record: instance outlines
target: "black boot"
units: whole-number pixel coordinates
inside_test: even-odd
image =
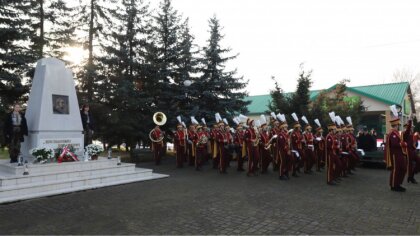
[[[284,176],[279,176],[279,179],[282,180],[288,180],[288,178],[287,177],[283,175]]]
[[[409,184],[410,182],[414,184],[418,184],[418,182],[413,178],[415,177],[409,177],[408,176],[407,181]]]

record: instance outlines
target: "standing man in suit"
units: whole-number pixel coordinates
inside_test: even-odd
[[[6,144],[8,144],[10,159],[10,163],[18,162],[18,157],[20,153],[21,144],[24,140],[24,135],[28,136],[28,129],[26,119],[24,113],[21,113],[21,108],[19,104],[14,104],[13,109],[6,117],[4,124],[4,133]]]

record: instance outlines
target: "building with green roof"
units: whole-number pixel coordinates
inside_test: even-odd
[[[367,111],[362,116],[359,126],[369,129],[375,129],[381,135],[385,134],[390,127],[388,127],[388,120],[390,116],[389,106],[395,104],[401,106],[402,122],[406,122],[410,115],[416,113],[413,99],[411,94],[411,90],[408,82],[400,82],[398,83],[392,83],[372,85],[362,86],[347,87],[347,97],[350,98],[361,99]],[[256,118],[261,114],[267,113],[269,104],[271,100],[271,95],[269,94],[263,95],[249,96],[244,99],[251,102],[248,106],[248,116]],[[313,102],[321,91],[322,90],[310,91],[310,100]],[[336,84],[331,87],[326,89],[328,92],[334,89]],[[291,94],[287,93],[286,96]]]

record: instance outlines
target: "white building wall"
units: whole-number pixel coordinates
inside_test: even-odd
[[[386,104],[376,100],[370,98],[350,91],[347,91],[347,96],[351,97],[352,96],[359,96],[363,102],[363,104],[366,108],[366,111],[380,111],[382,112],[386,110],[389,110],[389,106]]]

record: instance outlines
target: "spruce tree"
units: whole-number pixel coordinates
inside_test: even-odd
[[[31,37],[30,37],[32,53],[35,61],[47,56],[53,56],[62,59],[65,54],[64,49],[74,44],[76,37],[75,32],[76,26],[73,20],[72,20],[75,13],[75,9],[71,7],[68,7],[64,0],[27,0],[30,5],[26,12],[31,21]]]
[[[213,120],[215,112],[219,112],[223,116],[230,117],[239,113],[246,113],[249,102],[243,100],[247,94],[244,90],[247,83],[243,79],[243,77],[237,77],[236,74],[237,73],[236,69],[232,71],[226,71],[226,64],[237,57],[237,55],[225,55],[231,52],[231,48],[223,48],[221,45],[221,40],[225,37],[221,32],[222,28],[218,20],[215,16],[209,19],[210,37],[207,45],[204,49],[204,54],[201,60],[202,67],[201,70],[202,75],[197,82],[197,90],[201,91],[194,102],[199,107],[200,115],[205,118]]]
[[[75,7],[69,7],[64,0],[54,0],[49,3],[48,8],[49,21],[50,25],[46,33],[46,39],[48,43],[47,55],[58,58],[63,60],[67,52],[65,50],[70,47],[78,45],[79,43],[76,33],[76,29],[77,25],[73,20],[77,13]]]
[[[306,72],[301,64],[301,71],[299,74],[298,82],[296,91],[292,94],[290,104],[292,108],[293,108],[291,112],[295,112],[296,114],[301,116],[304,115],[308,116],[309,114],[310,96],[310,88],[312,84],[311,77],[311,75],[312,71],[310,71]]]
[[[171,118],[175,117],[180,108],[180,103],[185,97],[182,96],[183,86],[183,78],[181,78],[179,67],[180,63],[181,49],[180,44],[180,25],[181,17],[173,7],[170,0],[163,0],[160,4],[153,19],[153,32],[152,36],[153,42],[148,46],[147,51],[146,62],[149,75],[145,80],[145,88],[152,100],[149,106],[153,112],[159,111],[169,115]],[[174,127],[176,119],[168,119],[168,127]]]
[[[138,140],[147,140],[148,133],[146,124],[151,122],[151,114],[148,104],[148,97],[144,90],[138,86],[139,80],[145,77],[145,70],[143,65],[144,57],[143,53],[147,43],[147,39],[150,29],[148,18],[149,13],[147,4],[143,4],[142,0],[128,0],[122,2],[122,8],[112,13],[112,16],[117,22],[107,35],[108,40],[101,45],[105,55],[99,58],[102,74],[108,75],[97,77],[101,80],[97,87],[99,96],[97,103],[100,104],[97,108],[103,113],[111,115],[99,121],[100,125],[100,133],[105,142],[112,144],[119,144],[122,140],[131,148],[135,146]]]
[[[276,114],[280,113],[285,114],[289,114],[292,109],[290,106],[290,101],[289,97],[285,96],[285,94],[283,90],[280,86],[278,82],[273,75],[272,80],[273,80],[275,84],[275,88],[274,89],[270,91],[271,99],[271,100],[268,106],[269,107],[269,111],[272,111],[276,113]]]
[[[116,0],[82,0],[81,3],[80,11],[77,18],[76,18],[80,25],[80,30],[85,32],[87,40],[83,42],[84,47],[88,49],[88,56],[87,63],[80,70],[77,76],[80,79],[79,94],[83,103],[91,103],[94,101],[95,91],[95,83],[97,83],[98,76],[97,72],[98,68],[96,55],[98,50],[94,49],[94,45],[98,45],[101,40],[105,39],[103,31],[113,28],[112,27],[113,23],[110,17],[115,10],[116,6],[115,7]]]
[[[26,13],[30,17],[31,25],[31,37],[30,37],[32,53],[35,61],[36,61],[44,57],[44,52],[47,42],[45,38],[45,24],[46,18],[50,18],[50,16],[46,10],[46,5],[45,0],[29,0],[30,7]]]
[[[0,9],[0,113],[9,110],[9,108],[14,102],[18,102],[27,91],[27,86],[24,85],[24,80],[29,69],[29,64],[32,60],[30,50],[24,43],[30,38],[30,21],[25,17],[29,4],[24,1],[1,0]]]
[[[25,1],[5,0],[0,0],[0,120],[3,121],[4,115],[9,112],[13,103],[25,100],[23,95],[27,93],[28,89],[24,82],[27,72],[29,69],[29,64],[32,60],[30,53],[30,49],[23,43],[29,39],[30,33],[29,21],[25,16],[29,4]],[[0,130],[3,129],[1,121],[0,123]],[[3,143],[3,137],[0,138],[0,143]]]
[[[180,28],[180,32],[179,43],[180,54],[177,63],[177,73],[179,77],[179,81],[176,81],[177,87],[181,91],[179,91],[177,96],[178,106],[177,114],[192,115],[197,115],[198,107],[192,102],[201,92],[196,89],[197,81],[196,75],[198,71],[198,61],[197,54],[199,50],[193,43],[194,37],[191,35],[188,23],[188,17],[183,23]],[[188,87],[184,87],[183,83],[188,80],[194,83]]]

